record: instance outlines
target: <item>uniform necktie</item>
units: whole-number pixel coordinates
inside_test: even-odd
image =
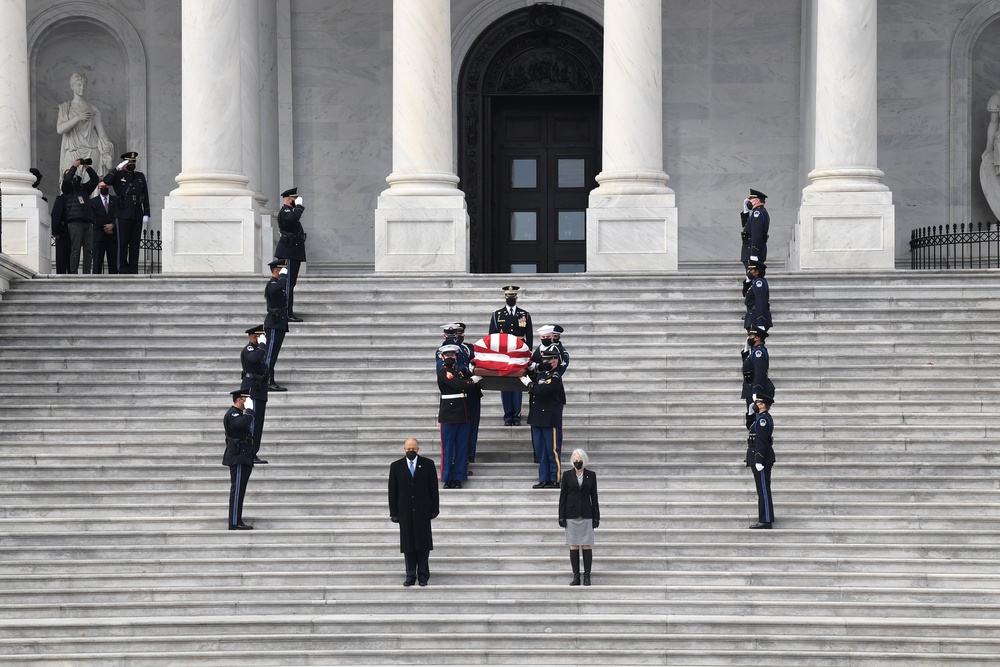
[[[411,460],[409,463],[410,470],[411,474],[411,476],[415,477],[415,461]]]

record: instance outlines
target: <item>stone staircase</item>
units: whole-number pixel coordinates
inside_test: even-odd
[[[228,472],[221,464],[221,420],[238,377],[243,330],[263,315],[263,278],[55,276],[13,281],[0,310],[0,664],[73,666],[458,664],[717,665],[997,665],[1000,652],[1000,376],[998,274],[991,272],[894,273],[771,274],[775,332],[768,340],[774,381],[776,531],[748,531],[757,514],[753,480],[742,464],[745,433],[740,395],[741,302],[738,273],[518,277],[535,324],[560,323],[572,358],[567,384],[564,463],[575,446],[586,448],[600,480],[603,522],[597,533],[592,588],[569,588],[569,561],[556,520],[557,491],[535,491],[528,429],[503,427],[498,396],[487,394],[475,474],[464,490],[443,491],[428,588],[403,588],[397,528],[387,520],[385,478],[407,435],[420,438],[423,453],[439,460],[433,356],[443,322],[466,321],[470,340],[482,335],[508,276],[373,275],[304,279],[297,289],[297,307],[307,320],[286,337],[276,375],[291,391],[270,396],[262,453],[272,464],[254,469],[244,514],[256,531],[226,531]]]

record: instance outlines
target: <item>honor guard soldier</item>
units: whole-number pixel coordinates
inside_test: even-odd
[[[136,170],[137,152],[131,151],[121,154],[122,162],[104,177],[103,182],[112,187],[119,199],[118,226],[118,272],[137,274],[143,225],[149,222],[150,208],[146,179],[143,173]]]
[[[242,381],[241,389],[249,391],[254,407],[253,452],[254,456],[253,464],[268,464],[258,457],[265,417],[268,393],[268,378],[267,350],[265,329],[263,325],[257,325],[247,329],[248,342],[241,351]]]
[[[468,412],[466,402],[467,391],[482,379],[477,376],[468,376],[457,368],[458,345],[451,344],[441,346],[438,351],[442,358],[442,367],[438,370],[437,379],[440,395],[438,420],[440,424],[441,440],[441,478],[446,489],[462,489],[462,482],[467,480],[467,455],[469,424]]]
[[[530,313],[516,306],[520,290],[518,286],[510,285],[503,288],[506,305],[493,313],[489,328],[489,334],[504,333],[521,338],[530,350],[532,346],[532,326]],[[504,424],[510,426],[520,425],[521,421],[522,393],[514,391],[500,391],[501,399],[504,411]]]
[[[744,300],[747,310],[744,320],[744,328],[748,330],[755,329],[768,331],[773,327],[769,305],[769,287],[765,277],[766,267],[764,263],[750,263],[747,272],[748,281]]]
[[[766,262],[767,254],[766,244],[769,230],[769,215],[764,205],[767,196],[758,190],[750,189],[750,195],[744,202],[743,211],[741,218],[743,223],[742,234],[743,246],[742,244],[741,260],[746,270],[750,263]]]
[[[481,401],[483,394],[482,390],[477,385],[467,390],[466,406],[469,416],[469,434],[467,459],[470,464],[475,462],[478,439],[478,435],[481,418]],[[474,374],[474,346],[465,342],[465,333],[466,327],[465,323],[458,322],[453,325],[455,332],[455,339],[460,349],[458,356],[460,362],[464,352],[468,359],[467,366],[470,375]],[[467,474],[473,475],[470,469]]]
[[[561,334],[564,330],[560,325],[545,325],[536,331],[539,335],[540,343],[532,353],[530,369],[536,368],[542,361],[542,348],[554,344],[559,350],[559,362],[556,369],[563,379],[571,358],[560,340]],[[563,437],[562,420],[564,408],[566,404],[566,398],[564,387],[560,382],[559,401],[559,423],[556,436],[556,453],[561,456],[561,448]]]
[[[264,326],[269,344],[267,350],[268,391],[287,391],[284,387],[278,385],[274,379],[274,367],[278,357],[283,340],[288,330],[288,322],[286,306],[285,289],[286,281],[280,278],[280,271],[284,266],[284,260],[274,260],[268,265],[271,270],[271,276],[265,288],[265,294],[267,310]]]
[[[755,398],[757,413],[748,437],[746,464],[750,467],[754,477],[758,499],[758,519],[756,524],[748,527],[752,529],[771,529],[774,521],[774,512],[771,489],[771,471],[776,459],[773,448],[773,420],[768,410],[773,403],[773,396],[762,394]]]
[[[564,396],[561,377],[558,371],[560,352],[557,346],[549,345],[541,349],[542,362],[536,368],[537,374],[534,382],[527,377],[520,378],[530,394],[528,423],[531,427],[532,441],[539,466],[539,482],[532,488],[558,488],[561,471],[559,455],[557,449],[557,430],[560,424],[560,396]]]
[[[455,344],[459,349],[456,355],[456,367],[465,373],[469,373],[469,367],[471,360],[470,350],[461,343],[464,336],[460,336],[458,323],[450,323],[441,326],[443,333],[443,342],[435,352],[436,364],[436,371],[444,364],[440,352],[441,347]]]
[[[281,192],[283,202],[278,217],[280,236],[274,255],[277,258],[286,260],[287,268],[287,309],[288,321],[301,323],[302,319],[294,315],[293,294],[301,263],[306,261],[305,243],[307,235],[304,230],[300,220],[304,210],[302,197],[298,195],[296,187]]]
[[[742,396],[746,401],[747,405],[746,424],[750,429],[756,414],[755,403],[757,396],[764,395],[773,398],[775,391],[775,386],[768,376],[769,368],[769,355],[764,343],[768,332],[754,328],[748,331],[748,344],[750,348],[749,352],[744,360],[742,372],[744,377]]]
[[[233,406],[228,409],[224,417],[224,425],[226,440],[226,446],[222,464],[230,467],[231,481],[229,500],[228,530],[251,530],[253,526],[244,523],[242,519],[244,497],[248,481],[253,469],[253,454],[252,435],[254,416],[252,401],[248,390],[240,389],[231,392]]]

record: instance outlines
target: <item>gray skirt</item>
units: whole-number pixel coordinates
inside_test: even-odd
[[[594,542],[594,532],[592,519],[580,518],[578,519],[568,519],[566,527],[566,546],[592,546]]]

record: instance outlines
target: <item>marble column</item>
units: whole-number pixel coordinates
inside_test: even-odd
[[[260,88],[259,159],[261,163],[261,183],[260,190],[265,196],[261,212],[262,259],[270,261],[278,238],[276,214],[280,207],[279,195],[282,190],[279,179],[279,127],[278,104],[278,16],[276,0],[259,0]],[[261,272],[268,272],[265,262]]]
[[[386,180],[390,187],[379,196],[376,213],[376,271],[430,271],[467,272],[470,266],[468,229],[469,223],[464,194],[459,190],[453,162],[453,96],[452,92],[450,0],[393,0],[393,170]]]
[[[0,5],[0,101],[0,147],[0,188],[2,195],[2,253],[11,261],[34,272],[46,273],[50,272],[50,220],[46,204],[41,198],[41,193],[32,187],[35,178],[29,171],[31,164],[30,140],[31,130],[26,15],[26,0],[4,0]],[[52,173],[49,178],[55,180],[58,176]]]
[[[811,0],[811,37],[810,58],[813,64],[806,83],[810,91],[805,117],[812,120],[812,141],[813,167],[808,176],[811,182],[803,190],[796,231],[791,249],[790,267],[804,269],[893,268],[895,259],[894,209],[891,190],[880,181],[884,173],[877,168],[877,33],[876,0],[857,0],[851,4],[837,0]]]
[[[223,0],[182,0],[182,102],[181,123],[182,172],[176,178],[179,187],[166,197],[163,215],[163,272],[206,272],[227,273],[261,271],[261,254],[259,206],[250,189],[244,163],[244,89],[247,84],[242,72],[246,69],[241,48],[233,48],[234,35],[244,44],[241,14],[256,4]],[[250,99],[260,99],[258,88]]]
[[[591,192],[587,217],[587,271],[617,271],[615,272],[673,270],[677,269],[677,214],[674,191],[667,186],[668,176],[663,170],[662,65],[662,0],[606,0],[604,4],[604,67],[602,171],[597,177],[598,187]]]

